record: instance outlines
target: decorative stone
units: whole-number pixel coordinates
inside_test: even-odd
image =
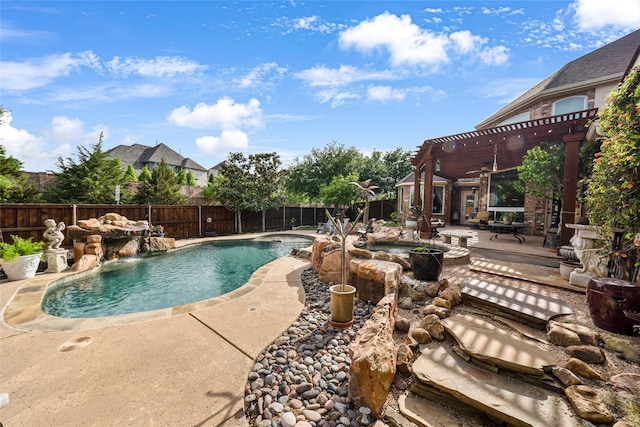
[[[597,332],[585,326],[579,325],[579,324],[550,321],[548,325],[558,326],[573,332],[578,335],[581,343],[588,345],[597,346],[600,340],[600,334]]]
[[[434,314],[431,314],[424,317],[421,323],[421,327],[427,331],[433,340],[441,341],[445,338],[443,325],[442,325],[438,316]]]
[[[432,341],[432,338],[428,331],[420,327],[417,327],[412,330],[410,334],[419,344],[426,344]]]
[[[371,408],[373,414],[379,415],[382,410],[395,375],[396,361],[396,347],[393,340],[393,320],[396,316],[395,294],[391,294],[384,297],[377,305],[376,310],[363,326],[356,338],[355,344],[349,347],[349,354],[351,358],[349,393],[354,404]]]
[[[411,371],[413,362],[413,353],[409,346],[405,344],[400,344],[398,347],[397,354],[396,367],[398,372],[405,376],[411,375]]]
[[[447,309],[451,309],[451,304],[449,300],[440,297],[436,297],[435,299],[434,297],[433,303],[435,306],[440,307]]]
[[[575,385],[567,388],[565,392],[571,404],[578,416],[591,422],[598,423],[604,423],[609,424],[613,421],[613,417],[606,406],[599,397],[596,390],[591,387],[584,385]]]
[[[460,289],[457,285],[450,285],[445,289],[441,290],[438,294],[440,298],[444,299],[450,302],[451,307],[454,307],[458,305],[462,302],[462,297]]]
[[[441,307],[437,307],[432,304],[428,304],[430,305],[425,306],[423,310],[423,315],[427,316],[428,315],[434,314],[438,316],[438,318],[442,319],[447,318],[450,314],[451,310]]]
[[[624,373],[615,375],[610,378],[610,383],[612,384],[614,391],[623,391],[629,393],[634,396],[640,396],[640,374],[632,373]]]
[[[563,366],[572,372],[577,375],[584,378],[589,379],[604,381],[604,377],[598,372],[582,360],[576,358],[572,358]]]
[[[564,347],[572,346],[581,344],[580,338],[577,333],[574,332],[560,326],[554,322],[550,322],[548,325],[547,337],[549,341],[556,345]]]
[[[72,269],[77,272],[81,272],[90,270],[98,266],[99,264],[97,257],[93,255],[86,254],[81,256],[79,260],[73,264]]]
[[[87,244],[96,243],[101,243],[102,241],[102,237],[101,235],[93,234],[95,235],[90,235],[86,237],[86,242]]]
[[[399,308],[401,308],[407,310],[411,310],[413,307],[413,302],[411,298],[409,297],[404,297],[400,299],[399,304]]]
[[[283,413],[280,420],[282,427],[294,427],[297,421],[296,417],[295,416],[292,412],[286,412],[284,413]]]
[[[606,360],[605,356],[601,349],[598,347],[582,345],[578,345],[574,346],[570,346],[566,349],[568,354],[585,362],[593,364],[603,364]]]
[[[563,367],[557,366],[552,367],[552,372],[556,378],[558,378],[564,386],[579,385],[583,382],[572,372],[568,369]]]
[[[400,318],[395,321],[394,326],[396,330],[403,332],[408,332],[410,328],[410,323],[408,319],[404,318]]]

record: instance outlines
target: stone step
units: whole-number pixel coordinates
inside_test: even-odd
[[[511,333],[475,316],[460,314],[455,314],[441,321],[447,332],[451,334],[458,343],[463,351],[471,357],[493,366],[517,372],[538,376],[543,376],[545,369],[550,370],[551,366],[558,364],[557,358],[551,353],[537,345],[511,334]]]
[[[497,314],[523,321],[540,329],[545,329],[548,321],[556,316],[572,314],[573,310],[559,298],[506,285],[502,285],[474,278],[464,284],[461,292],[465,301],[485,307]]]
[[[453,407],[430,400],[420,396],[408,395],[399,396],[398,403],[401,414],[416,425],[422,427],[436,427],[445,426],[468,427],[475,427],[479,425],[486,425],[483,414],[462,405],[453,405]]]
[[[565,400],[558,394],[534,385],[484,369],[465,361],[456,355],[452,347],[441,343],[433,343],[421,347],[421,353],[413,365],[414,382],[410,391],[430,399],[433,393],[437,396],[447,396],[483,412],[491,417],[508,423],[513,426],[525,426],[529,427],[548,426],[578,427],[582,425],[580,419],[574,414]]]

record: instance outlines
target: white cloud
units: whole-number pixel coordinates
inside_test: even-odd
[[[70,155],[71,149],[71,144],[67,143],[60,144],[51,151],[47,151],[46,142],[45,138],[36,136],[26,130],[13,127],[11,123],[13,119],[10,112],[6,112],[0,125],[0,138],[1,144],[5,147],[7,155],[15,158],[23,162],[23,170],[33,172],[51,170],[58,157],[66,158]]]
[[[200,152],[206,155],[213,156],[220,156],[231,151],[242,151],[248,148],[248,137],[246,133],[238,130],[225,130],[221,132],[220,137],[210,136],[205,136],[197,138],[195,142]]]
[[[273,62],[265,63],[253,68],[246,76],[235,80],[242,88],[259,86],[267,76],[271,74],[275,74],[275,78],[279,79],[287,72],[287,68],[283,67],[279,67],[277,63]]]
[[[398,78],[396,74],[388,71],[371,71],[363,70],[353,66],[346,65],[342,65],[337,69],[328,68],[323,66],[318,66],[296,73],[295,77],[305,81],[312,87],[319,86],[330,86],[334,87],[347,85],[356,82],[370,80],[385,80]]]
[[[610,26],[632,29],[637,29],[640,25],[640,2],[637,0],[575,0],[569,8],[575,11],[575,20],[578,28],[584,31],[595,30]]]
[[[498,46],[484,49],[480,52],[480,58],[482,63],[486,65],[501,65],[507,62],[509,58],[509,52],[507,48],[503,46]]]
[[[450,41],[445,35],[440,35],[423,29],[412,23],[410,15],[401,15],[401,17],[386,12],[370,20],[364,21],[340,33],[339,41],[341,46],[345,48],[354,48],[365,53],[384,48],[389,52],[391,62],[394,66],[409,65],[425,65],[436,66],[449,61],[446,49]]]
[[[372,86],[367,89],[367,101],[378,101],[383,102],[391,100],[401,101],[404,100],[408,92],[407,90],[403,89],[395,89],[389,86]]]
[[[322,104],[329,103],[332,108],[335,108],[344,104],[348,100],[358,99],[361,97],[357,94],[352,92],[344,91],[338,91],[334,89],[328,89],[319,91],[316,95],[316,99]]]
[[[467,54],[478,50],[482,45],[486,44],[487,39],[480,36],[474,35],[467,30],[452,33],[449,37],[453,40],[455,50],[462,54]]]
[[[81,139],[84,133],[84,124],[79,118],[71,118],[64,116],[56,116],[52,118],[50,133],[50,137],[55,140],[64,142],[75,141]]]
[[[40,58],[33,58],[23,62],[9,61],[4,61],[0,62],[0,88],[7,90],[28,90],[44,86],[56,79],[64,76],[68,76],[71,72],[76,71],[83,67],[85,67],[97,70],[101,70],[98,57],[91,51],[76,53],[68,53],[48,56]]]
[[[483,48],[489,41],[485,38],[474,34],[467,30],[455,32],[448,35],[444,33],[435,33],[427,29],[422,28],[413,23],[409,15],[397,16],[386,12],[372,19],[364,21],[342,32],[339,40],[342,48],[353,48],[364,53],[369,53],[382,50],[388,52],[390,57],[389,61],[395,67],[417,66],[430,68],[434,72],[439,70],[441,66],[451,61],[451,54],[466,55],[471,56],[471,60],[478,59],[486,65],[502,64],[508,57],[508,50],[501,46],[490,48]]]
[[[243,127],[247,127],[258,128],[263,126],[262,113],[259,100],[252,99],[246,104],[236,103],[232,98],[224,97],[218,100],[215,104],[211,105],[204,103],[198,103],[192,110],[185,106],[174,109],[167,118],[168,121],[178,126],[197,129],[208,129],[237,130]]]
[[[199,64],[186,58],[181,57],[161,56],[151,59],[132,57],[122,58],[117,56],[105,64],[110,71],[117,75],[138,75],[146,77],[154,77],[158,78],[165,77],[172,77],[178,75],[194,75],[206,70],[208,66]]]

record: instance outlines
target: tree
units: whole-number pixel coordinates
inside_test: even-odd
[[[383,194],[396,194],[396,184],[399,182],[413,171],[411,160],[414,154],[410,151],[399,147],[394,150],[387,152],[383,155],[382,160],[386,173],[380,180],[374,180],[380,187]],[[363,175],[359,176],[373,178],[373,176]]]
[[[125,173],[125,179],[135,182],[138,181],[135,171],[132,164],[129,164],[126,172]]]
[[[138,177],[138,181],[148,182],[151,178],[151,173],[147,165],[144,165]]]
[[[186,173],[184,169],[182,168],[181,168],[176,177],[176,182],[180,185],[186,185],[187,180],[186,177]]]
[[[230,153],[227,160],[221,166],[219,175],[205,191],[206,196],[214,199],[235,213],[238,232],[242,234],[242,210],[262,211],[262,229],[265,230],[265,218],[266,210],[273,207],[282,205],[284,201],[282,194],[282,181],[285,173],[280,170],[281,162],[277,153],[265,153],[245,156],[241,153]]]
[[[186,176],[186,185],[189,186],[197,186],[197,183],[194,175],[192,171],[190,170],[188,170]]]
[[[592,174],[588,181],[587,209],[591,225],[601,226],[613,249],[618,257],[624,258],[625,267],[621,278],[629,278],[633,280],[637,277],[640,261],[636,262],[640,243],[640,68],[635,67],[629,73],[623,82],[610,93],[604,106],[599,115],[599,126],[605,135],[598,153],[593,162]],[[623,237],[620,247],[616,248],[613,243],[616,229],[622,229]],[[632,271],[635,263],[636,270]]]
[[[186,203],[187,197],[180,192],[180,186],[177,182],[176,176],[172,168],[166,162],[163,157],[160,163],[154,168],[151,174],[151,178],[147,181],[143,182],[138,189],[138,193],[135,198],[136,202],[142,204],[159,204],[176,205]]]
[[[6,157],[6,152],[4,147],[0,145],[0,203],[20,203],[39,202],[41,195],[33,184],[28,182],[28,175],[21,171],[22,167],[22,162],[12,156]]]
[[[127,181],[119,159],[109,159],[102,149],[104,135],[101,133],[97,144],[91,146],[91,150],[82,146],[78,147],[77,162],[70,158],[65,161],[62,157],[58,158],[57,165],[59,172],[55,173],[57,184],[48,189],[48,198],[53,202],[73,203],[116,204],[115,192],[117,184],[121,186],[121,201],[128,201],[132,195],[127,190]]]
[[[320,195],[322,202],[328,205],[333,205],[337,207],[346,207],[354,204],[359,195],[359,190],[351,183],[359,180],[357,173],[354,172],[346,176],[339,174],[331,179],[330,183],[321,187],[320,191]]]
[[[286,201],[283,190],[283,181],[285,176],[285,172],[281,170],[281,162],[277,153],[266,153],[249,155],[249,161],[253,174],[251,178],[254,182],[255,195],[253,202],[254,206],[252,210],[261,211],[262,215],[262,231],[266,231],[266,211],[271,208],[284,205]]]
[[[534,147],[527,151],[523,159],[521,166],[517,168],[519,181],[518,179],[516,188],[520,191],[526,191],[533,196],[549,200],[561,198],[564,179],[564,145],[552,145],[545,142],[539,146]]]
[[[320,190],[323,185],[329,185],[333,177],[340,175],[345,176],[352,172],[357,171],[357,166],[362,158],[362,154],[354,147],[347,149],[342,145],[332,140],[324,149],[312,149],[311,153],[307,155],[301,160],[297,158],[294,161],[288,172],[287,189],[293,193],[306,194],[310,200],[315,201],[321,199]]]

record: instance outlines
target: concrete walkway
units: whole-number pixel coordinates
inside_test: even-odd
[[[304,305],[305,297],[301,282],[301,272],[310,266],[308,261],[289,256],[268,264],[257,271],[247,285],[232,293],[209,301],[147,313],[88,320],[59,319],[43,314],[39,308],[40,299],[46,285],[61,275],[41,274],[28,281],[0,282],[0,303],[3,308],[0,330],[0,394],[8,393],[9,403],[0,409],[0,420],[6,427],[51,425],[60,426],[213,426],[236,427],[247,425],[243,413],[244,387],[255,358],[297,319]],[[507,235],[491,241],[480,229],[477,236],[469,241],[469,247],[485,245],[511,252],[510,244],[518,248],[517,253],[550,254],[550,250],[541,247],[541,240],[528,236],[525,243],[510,242]],[[189,240],[176,242],[180,246],[196,242]],[[251,238],[259,235],[241,235],[232,238]],[[299,234],[316,235],[313,231]]]

